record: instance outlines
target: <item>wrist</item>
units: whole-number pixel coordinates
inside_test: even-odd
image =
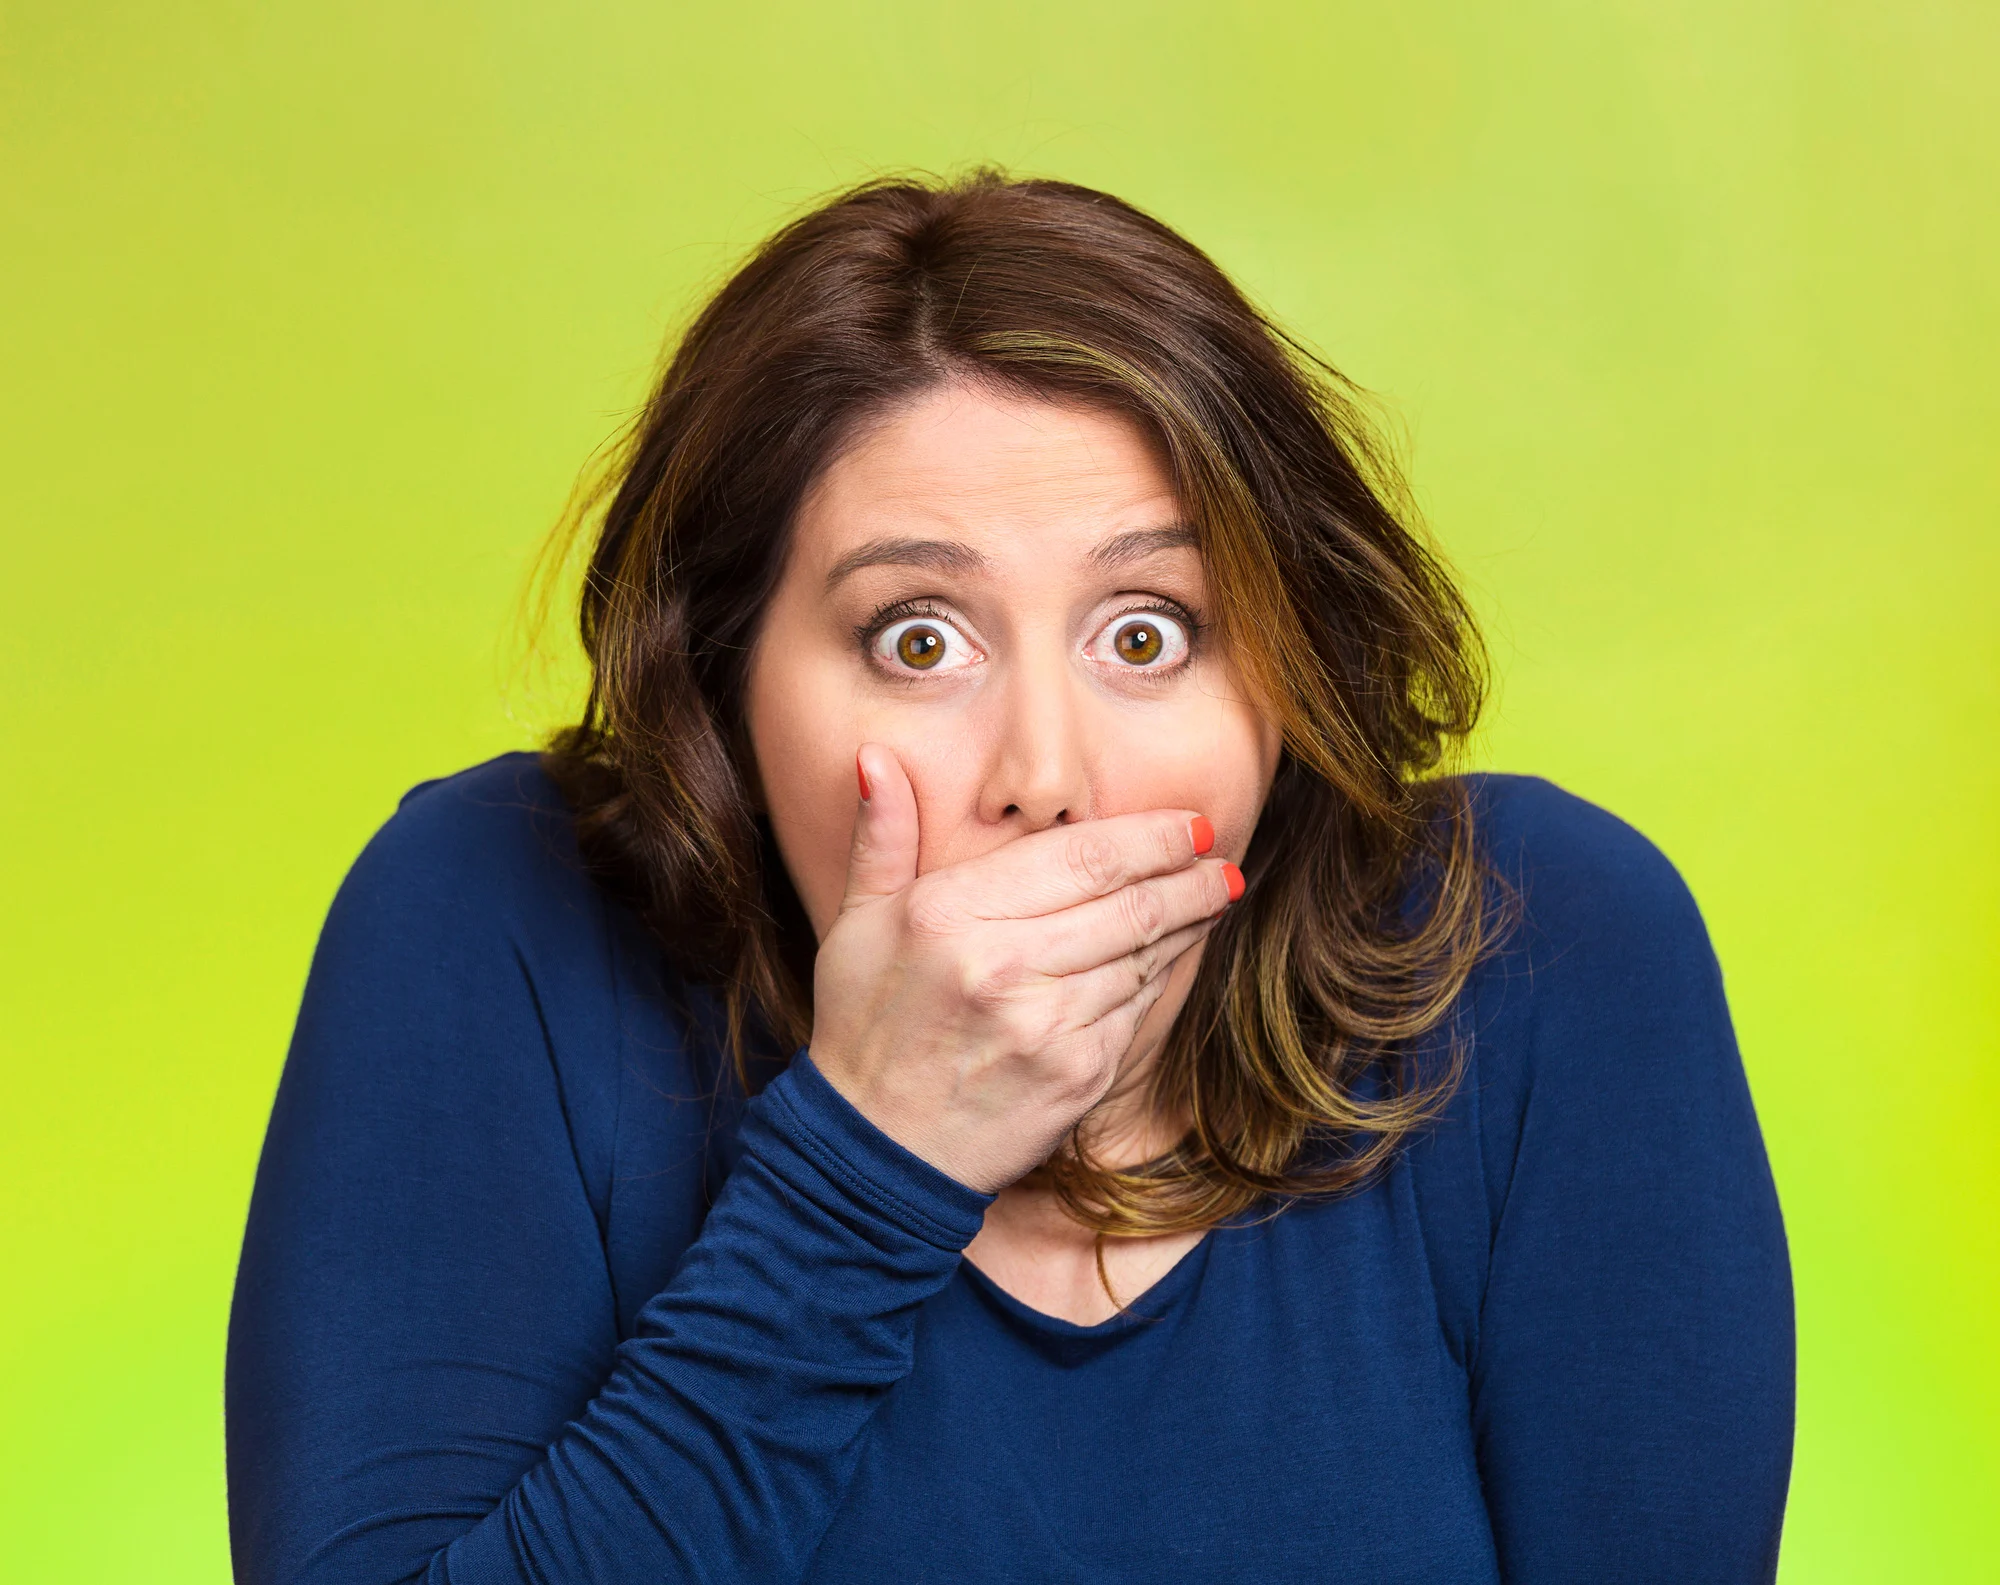
[[[990,1195],[1015,1181],[1048,1153],[1046,1149],[1024,1152],[1016,1141],[1022,1132],[1019,1119],[954,1107],[941,1098],[914,1094],[907,1086],[895,1083],[886,1065],[864,1065],[845,1060],[843,1055],[810,1047],[806,1052],[818,1073],[848,1106],[896,1145],[940,1173],[979,1193]],[[1047,1129],[1051,1149],[1065,1126],[1051,1122]]]
[[[933,1243],[959,1249],[977,1231],[991,1192],[954,1174],[947,1166],[912,1149],[852,1102],[819,1067],[810,1050],[800,1050],[788,1070],[759,1096],[775,1124],[827,1177],[839,1181]]]

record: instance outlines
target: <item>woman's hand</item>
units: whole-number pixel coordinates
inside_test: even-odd
[[[987,855],[917,877],[918,821],[914,792],[893,753],[871,744],[858,757],[863,786],[843,907],[821,943],[815,969],[812,1058],[826,1078],[879,1128],[940,1170],[977,1190],[997,1191],[1045,1160],[1068,1129],[1107,1092],[1178,955],[1197,943],[1243,885],[1233,864],[1200,858],[1214,842],[1207,820],[1193,811],[1159,810],[1057,827],[1018,839]]]

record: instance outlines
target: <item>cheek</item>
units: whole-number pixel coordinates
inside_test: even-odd
[[[907,719],[887,710],[867,723],[865,740],[882,744],[893,752],[909,776],[918,811],[919,835],[918,873],[923,874],[979,856],[997,844],[995,835],[980,831],[977,818],[982,772],[990,757],[989,735],[981,731],[977,717],[943,715]]]
[[[773,656],[753,664],[746,696],[750,737],[767,814],[789,875],[817,935],[823,936],[837,914],[844,894],[858,800],[856,753],[863,743],[876,743],[892,751],[909,777],[918,806],[920,838],[919,870],[922,874],[975,855],[991,845],[969,830],[968,812],[978,805],[979,768],[987,758],[981,720],[959,711],[921,710],[869,698],[838,658],[825,664]]]
[[[1106,743],[1094,777],[1097,813],[1109,815],[1166,807],[1185,807],[1205,814],[1216,828],[1216,855],[1240,860],[1247,850],[1275,772],[1280,746],[1277,731],[1250,707],[1235,700],[1204,695],[1183,709],[1120,724],[1113,740]]]
[[[837,668],[761,654],[751,668],[745,699],[749,733],[765,810],[795,889],[817,933],[823,934],[836,914],[844,889],[853,820],[858,798],[854,757],[861,741],[849,687]]]

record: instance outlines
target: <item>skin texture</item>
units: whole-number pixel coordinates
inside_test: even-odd
[[[1042,1311],[1089,1324],[1114,1308],[1098,1279],[1094,1238],[1021,1177],[1055,1150],[1078,1118],[1100,1159],[1136,1163],[1173,1141],[1183,1120],[1151,1115],[1146,1079],[1189,990],[1208,923],[1224,909],[1275,771],[1280,739],[1205,621],[1211,596],[1163,461],[1140,428],[1118,415],[952,383],[879,416],[829,464],[800,507],[785,567],[759,629],[748,672],[747,720],[761,793],[791,878],[821,942],[815,973],[814,1060],[848,1099],[899,1142],[964,1182],[1000,1194],[967,1256],[999,1284]],[[1106,1265],[1119,1300],[1129,1303],[1198,1241],[1192,1236],[1106,1242]]]

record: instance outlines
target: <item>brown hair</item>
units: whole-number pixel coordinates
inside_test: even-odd
[[[1483,652],[1466,608],[1412,522],[1399,477],[1342,377],[1259,314],[1205,255],[1161,223],[1104,192],[983,172],[958,182],[877,181],[795,219],[766,242],[699,313],[572,526],[603,512],[581,592],[581,640],[593,670],[583,720],[555,736],[544,762],[572,803],[588,860],[639,909],[683,976],[720,987],[734,1060],[747,1086],[758,1035],[789,1052],[809,1036],[811,933],[750,792],[743,706],[745,663],[803,492],[862,417],[944,379],[969,378],[1127,414],[1162,444],[1214,586],[1219,631],[1283,730],[1282,762],[1244,865],[1248,895],[1212,932],[1195,986],[1157,1070],[1157,1099],[1193,1124],[1176,1149],[1139,1169],[1112,1172],[1072,1149],[1050,1165],[1050,1181],[1079,1220],[1114,1236],[1210,1226],[1268,1197],[1334,1192],[1362,1182],[1441,1101],[1456,1078],[1457,1056],[1421,1072],[1412,1052],[1442,1022],[1494,929],[1463,783],[1433,774],[1472,727],[1483,695]]]

